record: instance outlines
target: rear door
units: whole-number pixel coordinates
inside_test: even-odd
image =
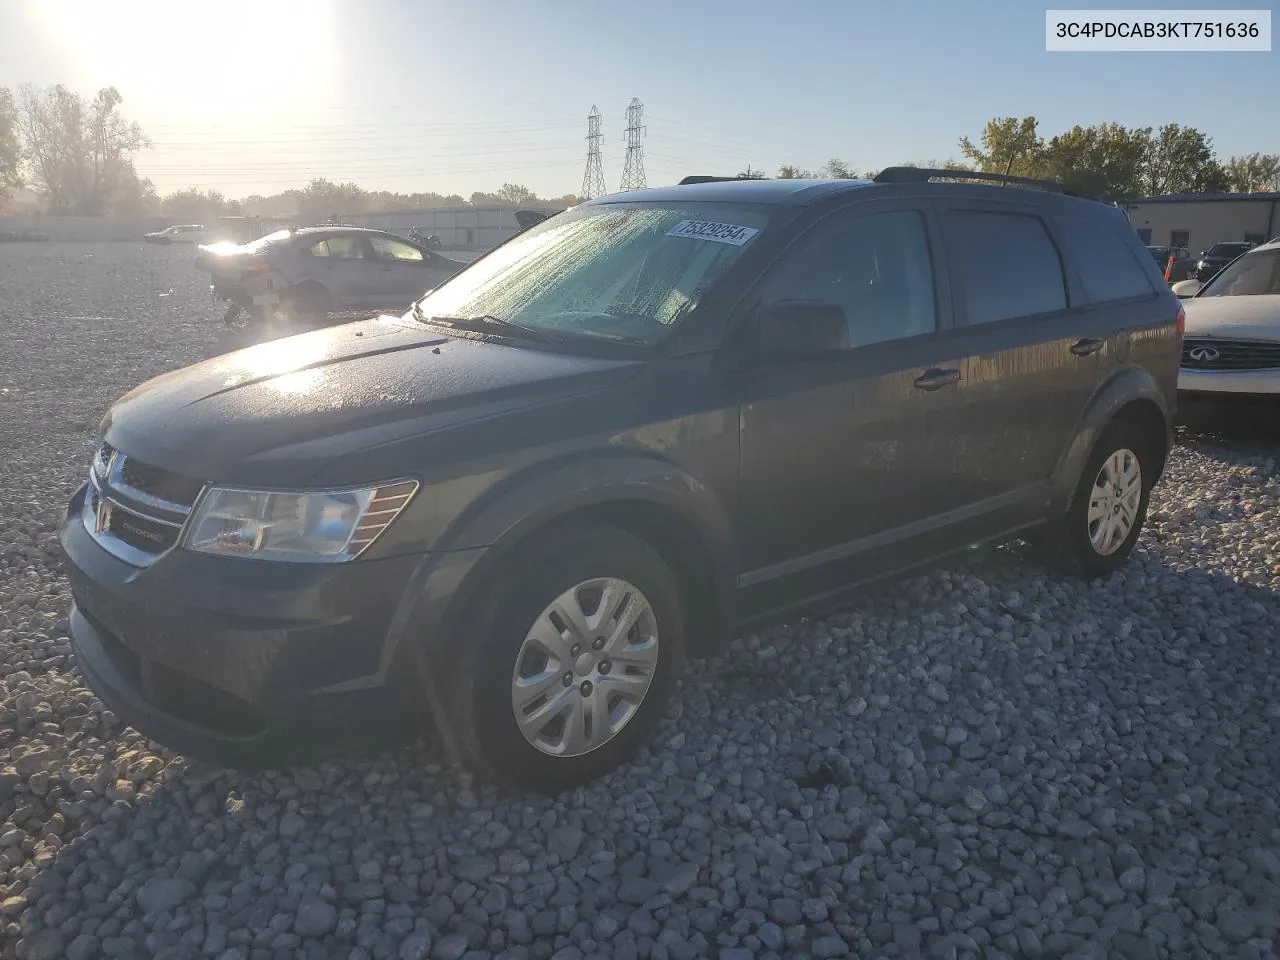
[[[402,307],[420,298],[429,290],[443,281],[447,277],[439,262],[429,253],[403,240],[379,235],[370,235],[369,240],[374,256],[377,274],[374,306],[389,308]]]
[[[993,529],[1032,520],[1044,501],[1058,458],[1098,383],[1104,361],[1109,361],[1110,340],[1117,328],[1117,318],[1092,307],[1062,254],[1061,243],[1038,204],[939,201],[955,305],[956,334],[964,354],[961,399],[946,430],[956,477],[968,501],[987,504]]]

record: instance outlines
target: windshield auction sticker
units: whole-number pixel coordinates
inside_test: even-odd
[[[755,228],[737,225],[697,220],[683,220],[667,232],[666,236],[684,237],[741,246],[753,238],[760,231]]]

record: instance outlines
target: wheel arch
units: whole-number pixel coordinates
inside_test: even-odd
[[[686,654],[695,657],[714,655],[724,649],[734,617],[735,575],[730,527],[725,510],[711,490],[674,463],[657,457],[629,453],[575,458],[509,479],[478,504],[464,512],[438,542],[438,548],[450,550],[484,547],[483,554],[458,585],[442,619],[449,624],[473,607],[484,585],[512,556],[538,539],[580,526],[611,525],[650,545],[670,566],[678,584],[686,620]]]
[[[1053,486],[1054,499],[1057,509],[1070,509],[1079,477],[1099,437],[1109,424],[1118,419],[1132,423],[1148,437],[1156,460],[1153,483],[1162,475],[1172,444],[1172,412],[1165,392],[1149,371],[1133,365],[1118,371],[1097,390],[1078,422],[1055,470]]]

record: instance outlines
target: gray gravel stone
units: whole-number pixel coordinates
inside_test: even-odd
[[[303,898],[298,906],[293,921],[293,931],[303,937],[324,937],[336,928],[338,916],[335,906],[316,897]]]

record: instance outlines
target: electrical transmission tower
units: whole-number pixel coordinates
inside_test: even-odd
[[[627,146],[620,190],[643,189],[646,185],[642,139],[645,128],[643,124],[643,104],[636,98],[632,98],[626,112],[626,140]]]
[[[588,117],[588,148],[586,166],[581,191],[581,199],[591,199],[602,196],[607,192],[602,169],[601,150],[601,115],[594,104]]]

